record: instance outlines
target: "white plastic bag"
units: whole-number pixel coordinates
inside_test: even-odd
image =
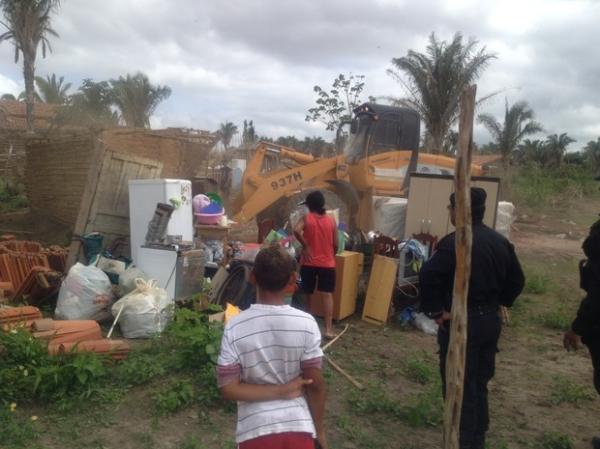
[[[112,307],[112,313],[115,318],[121,309],[120,317],[118,322],[124,337],[129,338],[150,338],[163,331],[171,318],[174,305],[173,299],[168,297],[166,290],[157,286],[157,282],[154,280],[147,281],[139,278],[135,280],[136,289],[116,302]]]
[[[70,270],[60,289],[55,312],[56,319],[73,320],[83,320],[88,319],[100,321],[110,318],[110,307],[114,300],[111,283],[108,277],[101,269],[91,265],[87,266],[77,262]]]
[[[143,271],[138,268],[134,266],[131,266],[126,269],[124,273],[120,274],[119,279],[119,291],[118,293],[122,296],[124,296],[135,290],[136,286],[136,279],[148,280],[147,275]]]
[[[436,335],[438,330],[438,326],[433,319],[431,319],[421,312],[419,312],[414,315],[413,323],[416,328],[429,335]]]

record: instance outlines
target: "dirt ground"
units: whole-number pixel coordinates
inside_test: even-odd
[[[600,210],[600,199],[573,203],[545,214],[520,214],[512,237],[529,279],[527,288],[511,312],[511,324],[504,328],[498,354],[496,375],[490,386],[491,425],[487,447],[493,449],[542,448],[547,449],[589,449],[591,435],[600,434],[600,401],[593,390],[591,362],[585,349],[569,354],[562,347],[562,328],[570,323],[582,295],[578,287],[577,263],[581,257],[581,240]],[[393,322],[385,327],[370,326],[356,316],[344,322],[350,324],[350,329],[329,351],[330,356],[365,386],[365,390],[359,391],[337,372],[326,368],[328,386],[327,425],[331,448],[349,449],[360,448],[428,449],[441,447],[441,410],[435,338]],[[151,397],[159,382],[130,391],[121,401],[98,410],[83,409],[68,413],[36,409],[30,410],[39,416],[40,445],[45,448],[136,449],[201,449],[234,448],[235,415],[231,410],[191,407],[166,418],[159,418],[152,412]]]

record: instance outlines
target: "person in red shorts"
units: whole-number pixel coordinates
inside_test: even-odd
[[[285,290],[296,283],[296,261],[280,247],[276,246],[263,249],[257,255],[251,278],[257,287],[257,303],[227,322],[222,340],[217,369],[218,385],[224,399],[236,401],[238,406],[236,436],[239,449],[315,449],[315,439],[323,449],[327,449],[323,419],[325,407],[325,382],[321,370],[322,356],[320,330],[314,318],[305,312],[284,304]]]
[[[334,337],[332,325],[333,305],[333,294],[335,289],[336,279],[335,267],[336,265],[335,256],[337,252],[337,225],[334,218],[326,215],[324,195],[318,190],[308,194],[304,203],[310,211],[295,226],[294,235],[303,247],[300,273],[303,291],[307,296],[307,310],[310,310],[311,302],[319,297],[323,304],[325,324],[324,338],[330,339]]]

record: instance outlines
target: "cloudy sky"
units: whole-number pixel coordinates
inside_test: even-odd
[[[433,30],[439,37],[449,40],[456,31],[477,39],[497,56],[478,82],[479,95],[499,90],[504,92],[482,106],[481,111],[502,115],[505,96],[510,103],[527,99],[548,133],[567,132],[578,141],[570,148],[575,150],[600,134],[600,1],[592,0],[374,0],[354,1],[342,0],[64,0],[53,25],[61,37],[53,41],[54,53],[37,62],[37,74],[57,73],[77,87],[83,78],[101,80],[143,70],[153,82],[171,86],[174,94],[160,106],[152,120],[153,127],[182,126],[213,130],[226,119],[239,124],[245,119],[253,119],[259,135],[320,135],[331,138],[320,124],[304,122],[306,112],[314,103],[313,85],[328,86],[339,72],[366,75],[365,96],[403,95],[401,87],[386,74],[392,58],[405,55],[409,49],[424,51],[428,36]],[[0,93],[18,93],[24,88],[19,66],[13,63],[13,50],[7,42],[0,44]],[[475,138],[481,144],[490,139],[486,131],[477,126]]]

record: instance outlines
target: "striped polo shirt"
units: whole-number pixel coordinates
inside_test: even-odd
[[[260,384],[284,384],[301,375],[302,369],[308,367],[320,367],[323,352],[320,347],[321,337],[319,328],[313,316],[287,305],[275,305],[253,304],[250,308],[231,319],[226,325],[222,341],[217,370],[220,387],[237,378],[245,383]],[[236,437],[238,443],[265,435],[287,432],[306,432],[315,436],[315,429],[307,402],[304,396],[289,400],[279,400],[256,402],[238,402],[238,415]]]

